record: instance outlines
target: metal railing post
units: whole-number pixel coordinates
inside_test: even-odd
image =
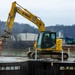
[[[29,53],[30,51],[30,46],[29,48]]]
[[[70,59],[70,48],[68,48],[68,53]]]
[[[37,50],[35,50],[35,60],[37,60]]]
[[[62,63],[63,61],[63,49],[62,51]]]

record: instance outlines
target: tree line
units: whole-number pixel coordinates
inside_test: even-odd
[[[36,33],[36,34],[40,32],[38,32],[38,29],[28,24],[24,24],[24,23],[22,23],[20,24],[20,23],[14,22],[14,24],[12,29],[12,32],[11,35],[14,35],[15,38],[16,40],[15,42],[12,42],[12,46],[10,41],[8,41],[9,42],[9,45],[10,47],[15,48],[19,47],[19,48],[26,48],[26,47],[29,47],[29,46],[32,47],[33,46],[33,42],[30,43],[29,42],[21,41],[21,40],[20,41],[17,41],[16,34],[19,34],[19,33]],[[46,27],[46,30],[48,30],[48,31],[53,31],[56,32],[58,36],[58,33],[59,31],[62,31],[64,36],[64,37],[71,37],[71,38],[74,38],[75,37],[75,24],[72,25],[60,25],[61,24],[51,25]],[[5,22],[4,21],[0,21],[0,37],[2,35],[5,28]],[[7,45],[6,47],[8,47]],[[9,40],[10,40],[10,39]],[[8,44],[7,44],[8,45]]]

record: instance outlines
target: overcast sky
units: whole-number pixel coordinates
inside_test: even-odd
[[[42,19],[45,24],[45,26],[48,26],[58,24],[70,25],[75,24],[75,0],[15,0],[15,1],[23,7],[25,8],[34,14]],[[6,20],[8,16],[8,14],[10,10],[12,2],[14,2],[14,0],[2,0],[0,2],[0,20],[5,21],[6,21]],[[27,23],[33,25],[33,26],[35,25],[21,16],[22,15],[17,14],[15,20],[15,22],[23,23]]]

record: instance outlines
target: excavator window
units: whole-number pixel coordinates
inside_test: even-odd
[[[37,40],[38,44],[37,47],[40,48],[50,48],[55,45],[56,41],[56,33],[54,32],[42,32],[39,34],[38,41]]]
[[[40,48],[41,48],[41,45],[42,41],[41,41],[43,36],[43,32],[41,32],[40,34],[39,32],[37,43],[38,41],[37,47]]]

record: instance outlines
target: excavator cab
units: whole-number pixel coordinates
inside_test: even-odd
[[[35,42],[34,47],[36,51],[37,49],[37,58],[45,58],[49,57],[53,59],[56,59],[61,60],[62,56],[62,52],[61,54],[62,48],[62,39],[58,38],[56,38],[56,32],[44,31],[43,31],[39,33],[38,36],[37,42]],[[27,54],[29,58],[35,58],[36,53],[35,55],[36,52],[29,51],[31,52],[27,52],[29,53]],[[63,59],[66,60],[68,59],[68,54],[67,53],[63,53]]]
[[[54,46],[55,46],[56,42],[56,32],[44,31],[46,32],[40,32],[38,36],[37,44],[37,48],[43,48],[41,49],[46,48],[50,48]]]

